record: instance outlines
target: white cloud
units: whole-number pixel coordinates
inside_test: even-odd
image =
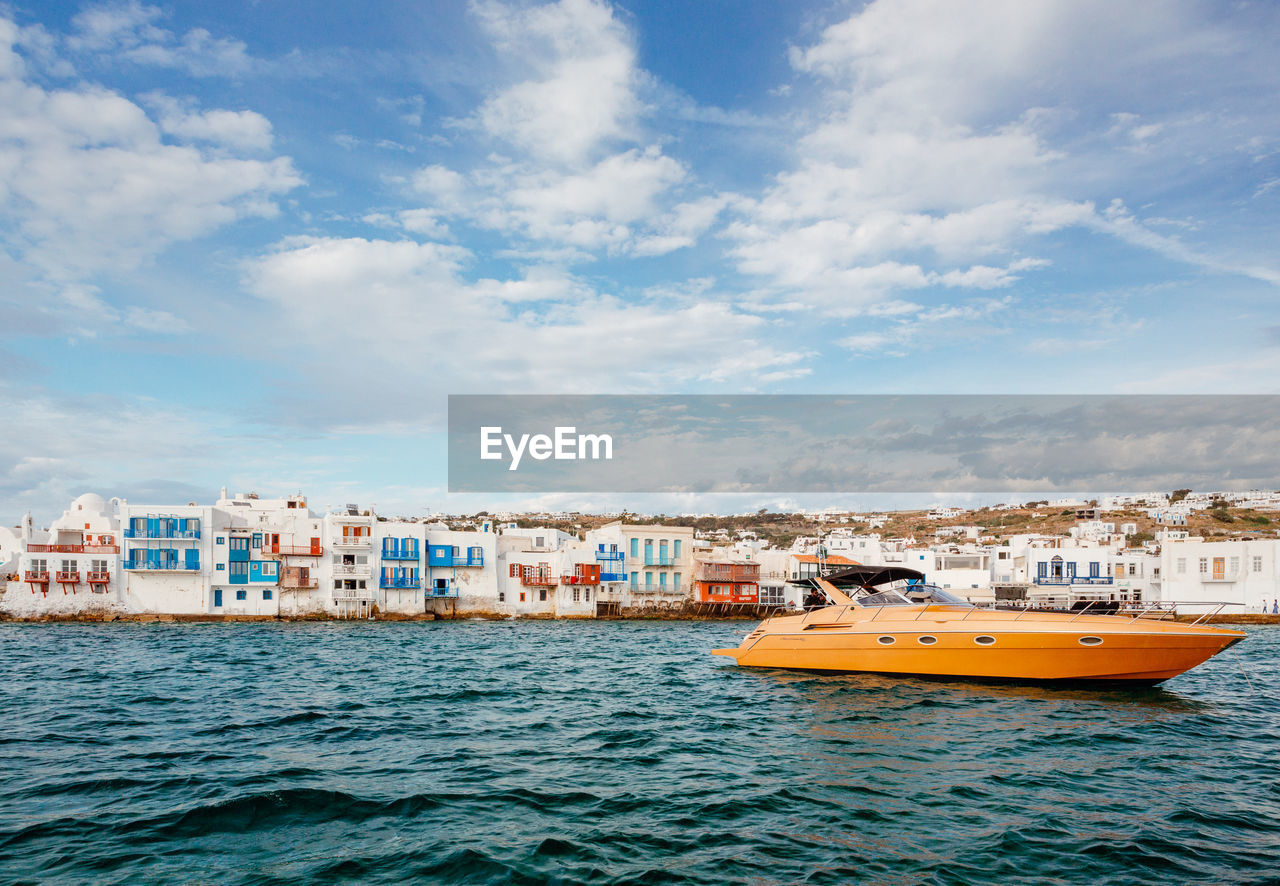
[[[502,390],[554,392],[649,391],[690,384],[759,383],[761,374],[800,370],[806,354],[774,348],[768,323],[705,294],[697,299],[655,296],[632,302],[597,292],[581,280],[554,268],[535,268],[516,279],[466,281],[461,274],[471,256],[463,248],[439,244],[341,238],[305,238],[289,241],[246,267],[246,287],[286,316],[297,340],[306,342],[306,353],[348,353],[354,343],[377,343],[333,379],[325,407],[331,420],[341,412],[379,414],[380,379],[395,377],[399,383],[437,387],[446,382],[451,392]]]
[[[151,95],[161,106],[159,123],[126,97],[90,84],[50,91],[23,78],[20,69],[6,63],[10,75],[0,79],[0,215],[17,230],[9,247],[54,281],[72,281],[98,270],[134,267],[173,243],[202,235],[242,217],[271,217],[277,210],[274,198],[302,183],[288,157],[261,159],[236,156],[240,149],[260,150],[269,144],[270,124],[255,112],[192,111],[162,96]],[[92,32],[98,41],[115,32],[108,22]],[[206,142],[207,146],[168,143],[163,136]],[[10,43],[0,40],[0,60],[12,52]],[[11,22],[0,38],[14,36]]]
[[[164,133],[184,140],[201,141],[228,148],[249,151],[265,151],[271,147],[273,134],[271,124],[264,116],[249,110],[238,111],[220,110],[201,111],[195,108],[192,100],[182,101],[157,93],[151,93],[144,97],[147,104],[156,109],[158,115],[157,122]]]
[[[72,51],[86,51],[115,54],[133,63],[180,69],[194,76],[235,76],[249,72],[254,64],[243,41],[216,37],[202,27],[189,30],[180,38],[156,24],[165,17],[162,9],[130,0],[130,2],[91,6],[78,13],[71,22],[76,32],[65,41]]]
[[[615,19],[608,5],[592,0],[565,0],[545,5],[519,6],[485,2],[473,6],[502,59],[512,60],[531,71],[533,76],[506,88],[485,101],[475,116],[487,133],[505,140],[540,159],[576,164],[588,159],[605,143],[629,136],[640,106],[635,94],[635,54],[625,28]]]
[[[1234,52],[1230,37],[1192,4],[1171,4],[1160,17],[1091,0],[1050,0],[1031,4],[1008,0],[956,4],[938,0],[875,0],[823,31],[813,44],[792,49],[792,64],[819,87],[821,104],[797,140],[793,168],[780,174],[759,199],[737,204],[737,219],[726,229],[740,271],[761,277],[780,299],[828,302],[834,287],[854,287],[891,299],[893,290],[937,283],[947,286],[983,288],[1008,285],[1018,272],[1038,267],[1015,258],[1033,239],[1071,226],[1103,230],[1173,257],[1209,266],[1207,257],[1095,210],[1095,200],[1080,196],[1118,166],[1113,154],[1122,148],[1129,159],[1113,180],[1122,187],[1136,157],[1169,134],[1170,120],[1119,109],[1103,116],[1088,142],[1088,120],[1116,83],[1179,75],[1191,58],[1216,62]],[[1270,269],[1219,261],[1218,265],[1273,280]],[[1067,120],[1075,124],[1070,138],[1062,131]],[[1123,100],[1143,104],[1136,90]]]

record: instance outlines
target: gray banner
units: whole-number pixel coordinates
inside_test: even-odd
[[[1280,395],[1159,396],[827,395],[614,395],[455,395],[449,397],[449,491],[454,492],[837,492],[857,493],[1171,490],[1177,488],[1236,490],[1280,486]]]

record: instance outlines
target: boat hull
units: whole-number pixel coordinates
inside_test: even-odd
[[[1244,637],[1241,631],[1119,617],[1043,613],[1024,618],[1014,613],[948,609],[943,611],[902,606],[903,611],[871,613],[854,609],[830,615],[830,610],[766,621],[736,649],[713,651],[734,658],[740,666],[790,669],[826,673],[865,673],[1001,681],[1151,685],[1172,678],[1201,663]]]

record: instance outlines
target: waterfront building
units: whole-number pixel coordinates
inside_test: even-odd
[[[628,572],[627,594],[629,606],[671,606],[681,604],[690,598],[689,584],[693,570],[693,528],[679,526],[630,524],[616,521],[586,533],[589,542],[598,550],[600,545],[623,552]]]
[[[9,610],[15,613],[65,613],[106,609],[123,594],[120,577],[120,525],[114,513],[116,502],[109,502],[95,494],[87,493],[75,499],[47,530],[36,530],[28,515],[17,533],[10,532],[6,544],[13,573],[30,593],[30,599],[17,592]]]
[[[1161,550],[1159,571],[1160,599],[1189,611],[1214,608],[1219,603],[1227,603],[1226,612],[1261,612],[1263,600],[1275,601],[1280,587],[1280,568],[1278,562],[1280,538],[1232,541],[1207,541],[1196,539],[1168,542]]]
[[[712,603],[757,605],[760,601],[760,563],[726,548],[716,548],[708,554],[694,558],[694,598],[697,602]]]

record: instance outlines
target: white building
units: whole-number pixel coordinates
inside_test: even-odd
[[[1190,540],[1167,543],[1162,549],[1160,560],[1161,600],[1178,604],[1179,608],[1194,611],[1214,608],[1219,603],[1231,604],[1224,609],[1230,613],[1271,611],[1280,595],[1280,572],[1277,567],[1280,539],[1258,539],[1237,541],[1216,541]]]

